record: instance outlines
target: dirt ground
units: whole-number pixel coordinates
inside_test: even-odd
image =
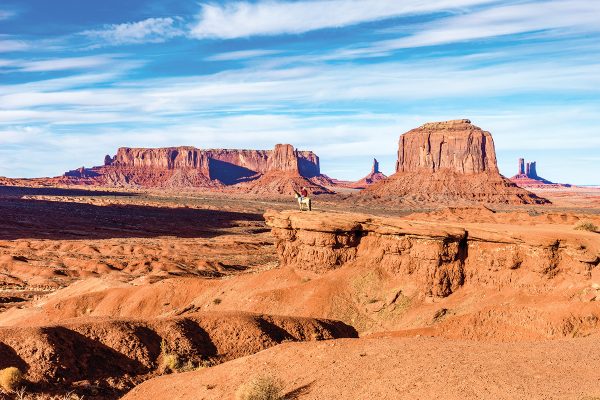
[[[425,294],[415,274],[401,275],[384,269],[385,262],[371,255],[390,250],[386,241],[370,242],[370,256],[353,263],[340,262],[330,271],[311,271],[293,263],[281,246],[264,219],[265,211],[277,212],[296,209],[295,199],[187,191],[173,192],[77,188],[0,186],[0,369],[15,365],[25,372],[25,387],[30,396],[75,393],[90,399],[116,399],[149,378],[125,398],[233,398],[237,387],[261,371],[280,378],[287,398],[310,399],[357,398],[541,398],[600,399],[600,363],[597,342],[600,325],[599,259],[593,259],[600,237],[599,233],[575,231],[574,227],[584,220],[600,225],[600,189],[572,188],[535,190],[552,201],[551,205],[454,207],[412,204],[399,207],[354,204],[350,193],[314,197],[315,212],[331,225],[340,211],[397,219],[407,226],[468,230],[477,244],[487,246],[482,254],[531,251],[530,257],[544,256],[560,267],[546,271],[508,270],[488,258],[464,271],[464,284],[441,297]],[[439,240],[443,247],[410,242],[419,266],[447,258],[446,240],[422,230],[414,237],[425,242]],[[306,223],[306,252],[317,264],[325,255],[324,228]],[[164,368],[170,353],[178,356],[178,367]],[[585,254],[582,271],[569,260]],[[555,236],[559,245],[545,249]],[[337,255],[342,244],[331,244]]]

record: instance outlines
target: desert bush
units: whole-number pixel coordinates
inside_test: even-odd
[[[580,221],[575,227],[574,229],[579,230],[583,230],[593,232],[597,232],[598,230],[598,226],[589,221]]]
[[[236,400],[283,400],[282,391],[282,384],[280,380],[268,375],[254,377],[254,378],[249,381],[241,385],[236,392]]]
[[[182,362],[178,354],[174,352],[170,352],[164,339],[161,343],[160,368],[162,371],[177,372],[181,366]]]
[[[14,367],[8,367],[0,371],[0,388],[9,393],[13,393],[22,385],[23,381],[23,374],[18,368]]]

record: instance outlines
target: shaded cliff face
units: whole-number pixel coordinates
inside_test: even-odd
[[[396,167],[396,172],[412,172],[427,171],[431,172],[446,170],[467,174],[484,173],[498,173],[494,145],[491,134],[474,125],[467,119],[442,122],[427,123],[402,135],[399,140],[398,160]]]
[[[151,187],[206,187],[215,188],[237,184],[257,179],[266,174],[282,174],[286,176],[302,178],[312,178],[320,175],[319,159],[312,151],[298,151],[290,144],[277,144],[273,150],[202,149],[191,147],[147,148],[119,148],[115,157],[106,156],[104,166],[87,169],[82,168],[67,172],[64,176],[80,183]]]
[[[429,123],[405,133],[400,137],[396,173],[386,180],[380,181],[369,187],[359,195],[360,201],[374,201],[393,204],[426,203],[436,203],[449,204],[471,202],[515,204],[541,204],[549,202],[519,187],[500,175],[497,165],[493,140],[491,134],[472,124],[468,119]]]

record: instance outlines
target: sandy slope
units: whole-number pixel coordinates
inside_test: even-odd
[[[257,354],[232,361],[207,370],[153,379],[137,387],[123,399],[128,400],[140,400],[150,398],[169,398],[183,400],[232,398],[235,391],[242,383],[261,373],[269,374],[280,379],[284,384],[284,390],[295,399],[536,399],[590,399],[600,395],[600,344],[597,337],[573,340],[515,343],[486,343],[421,337],[417,338],[344,339],[325,342],[280,345]]]

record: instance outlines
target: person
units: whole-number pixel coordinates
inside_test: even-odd
[[[300,195],[301,195],[301,200],[302,200],[307,197],[308,197],[308,192],[306,187],[302,187]]]

